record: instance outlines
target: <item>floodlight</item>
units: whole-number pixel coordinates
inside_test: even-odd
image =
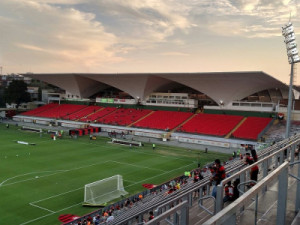
[[[293,57],[293,55],[298,55],[298,51],[297,48],[293,48],[289,50],[288,49],[287,54],[288,56]]]
[[[287,53],[288,57],[288,61],[291,66],[290,82],[289,89],[288,106],[287,110],[286,131],[286,135],[285,133],[286,138],[288,138],[290,134],[291,114],[292,101],[292,97],[294,70],[294,64],[300,62],[300,58],[298,54],[298,52],[295,34],[294,32],[294,28],[291,22],[290,22],[283,27],[282,28],[282,34],[284,37],[284,41],[286,44]]]
[[[293,48],[296,48],[297,46],[297,44],[295,40],[287,43],[286,44],[286,48],[289,50]]]
[[[283,27],[282,28],[282,34],[284,37],[285,38],[284,41],[286,44],[288,59],[288,60],[290,64],[299,62],[300,61],[298,53],[296,39],[294,31],[294,28],[291,22],[288,23],[288,24]]]
[[[282,29],[282,35],[285,36],[288,34],[295,32],[294,31],[294,29],[292,25],[289,26]]]

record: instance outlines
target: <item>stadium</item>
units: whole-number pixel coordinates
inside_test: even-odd
[[[14,205],[9,202],[18,201],[17,197],[24,199],[21,205],[24,211],[17,214],[16,223],[21,224],[160,224],[251,224],[268,221],[272,224],[291,224],[295,216],[291,217],[286,216],[298,212],[300,198],[299,185],[295,188],[297,182],[288,182],[288,173],[299,173],[299,165],[293,166],[289,164],[297,163],[300,139],[298,133],[300,116],[299,93],[294,89],[294,98],[291,133],[291,138],[285,138],[285,120],[287,113],[288,86],[264,72],[250,71],[244,72],[121,74],[25,74],[22,75],[45,82],[61,88],[65,93],[50,93],[46,105],[15,115],[13,119],[0,127],[6,134],[1,141],[5,144],[6,150],[2,153],[3,165],[17,164],[16,169],[1,180],[0,191],[7,193],[4,203],[10,205],[9,210],[14,210]],[[215,159],[223,161],[227,176],[216,188],[216,196],[212,198],[214,186],[210,179],[209,166],[213,166]],[[227,181],[239,180],[238,190],[240,197],[230,204],[223,202]],[[257,150],[258,160],[245,166],[245,154],[252,149]],[[255,183],[251,178],[251,170],[256,165],[260,172]],[[25,196],[20,196],[20,188],[28,189]],[[8,215],[5,221],[10,222],[12,214]],[[297,205],[292,210],[288,205]],[[269,199],[275,200],[269,206]],[[11,198],[13,192],[16,198]],[[88,205],[96,208],[84,207]]]

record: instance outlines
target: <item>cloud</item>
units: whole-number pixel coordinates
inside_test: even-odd
[[[222,44],[224,39],[233,43],[255,38],[268,40],[281,35],[281,26],[288,22],[291,11],[293,20],[299,13],[299,3],[295,0],[163,0],[23,0],[0,0],[0,61],[5,71],[11,68],[10,72],[93,72],[120,71],[124,68],[136,69],[134,62],[139,61],[143,66],[149,64],[149,68],[154,68],[151,63],[156,60],[161,65],[166,65],[162,60],[168,59],[172,66],[171,60],[181,57],[194,59],[197,65],[201,54],[212,54],[210,48],[217,48],[216,43]],[[300,21],[292,20],[296,31],[300,32]],[[175,57],[162,57],[164,56],[177,56]],[[150,57],[154,55],[155,59]]]
[[[161,53],[161,55],[166,56],[189,56],[189,54],[181,52],[163,52],[165,53]]]
[[[88,69],[91,67],[95,68],[109,62],[116,62],[123,59],[115,54],[114,45],[118,42],[118,38],[114,34],[107,32],[101,22],[95,20],[95,15],[91,13],[86,13],[73,8],[63,8],[39,2],[28,1],[4,0],[0,2],[0,31],[2,36],[0,44],[3,62],[17,60],[30,63],[32,68],[41,69],[39,64],[44,65],[58,64],[62,66],[76,65],[80,65],[80,67]],[[48,63],[41,62],[42,58],[47,59]],[[44,52],[41,59],[41,52]]]
[[[262,38],[267,38],[281,35],[280,27],[289,21],[290,12],[292,16],[292,21],[298,14],[300,4],[297,1],[289,0],[214,0],[210,1],[204,1],[192,2],[193,9],[189,15],[197,20],[192,22],[196,24],[198,20],[198,25],[205,33],[205,30],[219,35],[228,36],[237,36],[249,38],[253,38],[257,37]],[[300,23],[294,19],[295,25],[300,27]]]
[[[111,0],[95,1],[95,3],[100,14],[104,15],[113,21],[114,21],[115,28],[113,32],[118,34],[124,38],[123,41],[131,45],[135,45],[141,48],[160,42],[164,42],[169,37],[173,35],[176,30],[180,30],[184,32],[188,32],[188,30],[192,25],[188,19],[190,7],[177,1],[168,0],[164,1],[156,0],[133,0],[127,1]]]

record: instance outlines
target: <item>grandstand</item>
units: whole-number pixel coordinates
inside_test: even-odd
[[[155,111],[146,109],[123,108],[92,106],[65,104],[58,105],[51,103],[42,107],[20,114],[23,116],[31,116],[35,118],[55,118],[65,120],[96,124],[100,125],[129,126],[133,129],[139,128],[146,129],[159,130],[169,132],[172,130],[183,133],[198,135],[204,135],[220,137],[224,137],[232,132],[232,137],[247,140],[258,140],[263,134],[266,131],[272,120],[271,118],[257,117],[247,117],[235,115],[214,114],[200,113],[182,112],[158,110]]]

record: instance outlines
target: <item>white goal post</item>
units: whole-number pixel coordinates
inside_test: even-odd
[[[108,202],[112,200],[128,194],[129,193],[125,191],[123,184],[123,179],[121,175],[114,175],[114,176],[101,180],[91,183],[85,185],[84,192],[84,205],[98,206]]]

